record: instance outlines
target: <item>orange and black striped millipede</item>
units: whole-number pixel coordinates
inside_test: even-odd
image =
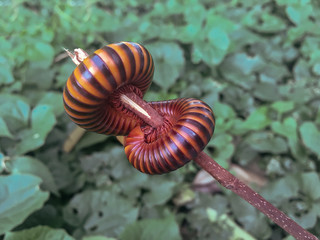
[[[67,81],[63,94],[64,107],[71,120],[81,127],[91,131],[111,135],[127,135],[131,129],[141,122],[134,115],[124,111],[120,111],[122,107],[118,98],[120,93],[133,92],[142,97],[149,87],[153,78],[154,68],[153,60],[149,52],[142,46],[136,43],[125,42],[114,44],[110,44],[96,51],[79,64],[70,76]]]
[[[125,152],[130,163],[139,171],[150,174],[160,174],[169,172],[177,169],[196,157],[206,146],[214,131],[215,123],[213,112],[207,104],[197,99],[187,98],[166,101],[146,103],[147,107],[151,106],[161,117],[160,125],[154,126],[149,125],[140,117],[125,106],[120,96],[133,94],[141,99],[150,86],[154,71],[154,65],[150,53],[141,45],[129,42],[123,42],[115,44],[110,44],[96,51],[81,62],[68,79],[63,93],[64,107],[71,120],[85,129],[103,134],[120,135],[125,135]]]
[[[165,123],[162,128],[156,129],[148,129],[138,126],[130,132],[125,141],[125,152],[130,163],[137,169],[142,172],[150,174],[161,174],[176,170],[194,158],[204,149],[211,137],[214,131],[215,121],[213,113],[209,106],[200,100],[188,98],[157,102],[151,102],[151,105],[161,114],[165,116]]]

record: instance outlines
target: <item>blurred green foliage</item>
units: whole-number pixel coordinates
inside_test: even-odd
[[[144,239],[292,239],[243,200],[223,189],[218,194],[202,193],[191,186],[199,168],[192,163],[177,171],[163,176],[147,176],[133,169],[127,161],[122,147],[114,138],[90,133],[86,134],[70,154],[63,153],[62,146],[74,126],[63,112],[61,93],[66,80],[75,66],[63,52],[63,47],[71,49],[80,47],[92,52],[106,44],[121,41],[134,41],[144,44],[154,56],[156,70],[153,84],[145,98],[152,101],[182,97],[194,97],[204,99],[213,109],[217,119],[215,133],[206,151],[227,169],[231,163],[249,169],[256,168],[269,182],[259,191],[270,201],[316,235],[320,236],[320,181],[319,177],[320,159],[320,2],[315,0],[215,0],[180,0],[150,1],[142,0],[106,1],[92,0],[42,1],[0,0],[0,235],[7,240],[24,239],[81,239],[85,240]]]

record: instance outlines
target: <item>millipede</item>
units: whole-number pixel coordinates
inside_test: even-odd
[[[139,44],[130,42],[122,42],[105,46],[83,60],[76,68],[68,79],[63,94],[64,108],[72,121],[84,129],[102,134],[126,136],[124,144],[125,152],[130,163],[141,172],[151,174],[161,174],[176,170],[184,165],[199,154],[208,143],[214,131],[215,123],[214,115],[210,107],[203,101],[191,98],[184,98],[166,101],[145,103],[157,112],[164,121],[157,127],[148,125],[143,119],[127,108],[120,96],[130,96],[134,94],[137,98],[142,99],[145,93],[150,86],[154,72],[154,63],[151,55],[146,48]]]
[[[71,120],[81,127],[87,130],[110,135],[127,135],[131,129],[139,123],[139,120],[132,115],[119,111],[120,103],[117,99],[118,93],[135,92],[138,96],[142,97],[149,87],[151,83],[154,71],[154,65],[153,60],[149,52],[142,46],[136,43],[123,42],[121,43],[108,45],[96,51],[79,64],[70,76],[67,81],[63,94],[64,107]]]
[[[165,123],[162,127],[153,130],[148,127],[142,128],[138,126],[130,132],[125,141],[125,152],[129,161],[134,167],[142,172],[150,174],[160,174],[169,172],[177,169],[184,165],[192,159],[196,157],[205,147],[213,134],[214,128],[214,118],[211,110],[209,106],[203,102],[199,100],[188,98],[158,102],[151,102],[151,105],[161,114],[165,116]]]

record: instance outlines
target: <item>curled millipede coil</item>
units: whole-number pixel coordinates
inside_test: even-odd
[[[151,102],[151,104],[160,114],[164,115],[168,123],[162,128],[152,130],[143,128],[138,126],[132,130],[126,138],[125,143],[125,152],[130,163],[137,169],[142,172],[150,174],[160,174],[169,172],[179,168],[194,158],[204,149],[211,137],[214,131],[215,121],[213,113],[209,106],[203,102],[199,100],[188,98],[159,102]]]
[[[114,100],[121,92],[132,91],[136,92],[141,98],[149,87],[153,78],[154,68],[154,64],[150,53],[142,46],[136,43],[126,42],[108,45],[96,51],[77,66],[68,79],[63,93],[63,97],[65,110],[73,122],[90,131],[111,135],[127,135],[132,128],[139,124],[139,119],[133,119],[133,116],[120,111]]]

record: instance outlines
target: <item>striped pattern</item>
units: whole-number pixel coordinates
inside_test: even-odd
[[[125,143],[125,152],[129,161],[135,168],[144,173],[153,174],[163,174],[178,169],[195,157],[204,149],[211,137],[214,131],[215,121],[213,113],[209,106],[203,102],[199,100],[189,98],[158,102],[153,102],[149,103],[160,113],[163,113],[166,118],[170,123],[166,130],[160,129],[157,133],[153,133],[156,137],[150,140],[141,127],[138,126],[132,130],[126,138]]]
[[[127,135],[133,128],[139,124],[139,120],[116,108],[113,100],[118,90],[128,89],[135,92],[142,97],[149,87],[153,78],[154,68],[154,64],[150,53],[142,46],[136,43],[125,42],[114,44],[110,44],[96,51],[82,62],[73,72],[67,81],[63,94],[64,107],[71,120],[81,127],[98,133],[116,135]]]

